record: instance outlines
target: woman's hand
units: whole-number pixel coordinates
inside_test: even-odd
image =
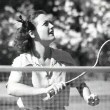
[[[100,101],[97,95],[93,94],[91,94],[88,98],[88,99],[87,103],[92,106],[98,105]]]
[[[50,99],[55,95],[62,91],[66,86],[65,82],[61,82],[59,83],[55,83],[50,86],[46,88],[47,97],[42,100],[46,100]]]

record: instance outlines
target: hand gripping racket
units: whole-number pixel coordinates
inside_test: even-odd
[[[104,42],[100,48],[97,55],[97,60],[96,58],[95,64],[90,68],[93,68],[97,65],[99,58],[100,53],[102,49],[105,45],[106,44],[109,42],[110,42],[110,40],[108,40]],[[82,72],[81,74],[74,78],[66,82],[65,81],[66,86],[70,85],[72,82],[78,79],[87,73],[88,72]],[[52,89],[47,93],[47,97],[43,99],[46,100],[47,100],[51,98],[55,95],[55,93],[54,89]]]

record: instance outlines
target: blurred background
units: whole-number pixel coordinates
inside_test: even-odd
[[[69,52],[72,56],[74,60],[76,66],[93,66],[95,62],[97,54],[99,50],[99,49],[104,42],[110,38],[110,1],[108,0],[56,0],[15,0],[0,0],[0,51],[0,65],[11,65],[13,60],[17,55],[17,53],[15,49],[14,51],[13,45],[13,41],[14,35],[16,32],[17,24],[16,26],[16,21],[18,17],[20,14],[24,17],[28,16],[31,12],[37,10],[41,9],[44,10],[54,19],[53,22],[55,26],[55,32],[56,40],[54,44],[53,43],[53,47],[57,48],[62,49]],[[100,66],[109,66],[110,64],[110,48],[109,50],[110,43],[107,43],[103,48],[100,55],[99,60],[97,65]],[[107,73],[103,75],[104,80],[108,80],[109,78]],[[91,73],[90,76],[93,76],[93,73]]]
[[[29,15],[32,11],[42,9],[40,10],[45,10],[48,14],[49,15],[54,18],[55,31],[56,41],[51,45],[55,48],[58,48],[66,51],[70,53],[74,60],[76,66],[93,66],[96,60],[97,55],[99,50],[101,46],[106,40],[110,39],[110,0],[0,0],[0,65],[11,65],[13,60],[18,54],[14,49],[13,46],[13,41],[14,35],[17,29],[16,20],[20,14],[25,18],[25,17]],[[96,88],[102,85],[109,91],[110,91],[109,85],[110,77],[110,73],[102,73],[98,74],[94,73],[90,73],[85,76],[88,82],[88,80],[100,80],[97,83],[94,81],[97,86],[92,88]],[[97,66],[110,66],[110,43],[109,41],[103,48],[101,52]],[[7,81],[9,74],[5,73],[0,73],[0,83],[3,84]],[[4,88],[3,90],[4,84],[3,86],[2,85],[0,86],[2,89],[4,94]],[[103,89],[103,93],[105,92]],[[102,91],[101,89],[98,90]]]

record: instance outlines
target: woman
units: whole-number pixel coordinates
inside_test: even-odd
[[[65,85],[65,81],[70,79],[70,74],[65,72],[49,72],[43,71],[39,72],[35,71],[29,74],[18,71],[12,71],[9,78],[8,82],[7,87],[8,94],[15,96],[20,97],[17,102],[17,103],[19,107],[20,108],[24,110],[65,110],[65,106],[69,106],[69,96],[70,86]],[[32,21],[24,21],[21,16],[19,22],[23,23],[22,24],[22,26],[18,31],[17,36],[15,40],[15,45],[19,50],[22,53],[17,57],[15,58],[12,65],[14,67],[20,67],[31,66],[35,67],[40,66],[49,66],[56,67],[62,66],[73,65],[74,63],[73,59],[72,58],[67,52],[56,49],[51,48],[50,45],[55,39],[54,32],[54,27],[50,20],[50,19],[47,14],[43,11],[37,11],[34,15]],[[98,97],[93,95],[90,91],[86,84],[84,83],[82,79],[78,79],[80,80],[75,81],[71,86],[76,87],[80,94],[88,104],[93,105],[93,106],[98,104],[100,102],[99,101]],[[55,96],[53,97],[47,98],[47,94],[49,94],[51,90],[55,90]],[[71,74],[71,76],[73,75],[74,76],[76,74]]]

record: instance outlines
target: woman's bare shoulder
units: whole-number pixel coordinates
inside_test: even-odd
[[[12,63],[12,66],[20,66],[27,65],[28,61],[27,56],[29,55],[27,53],[23,53],[23,54],[18,55],[20,56],[15,57]]]

